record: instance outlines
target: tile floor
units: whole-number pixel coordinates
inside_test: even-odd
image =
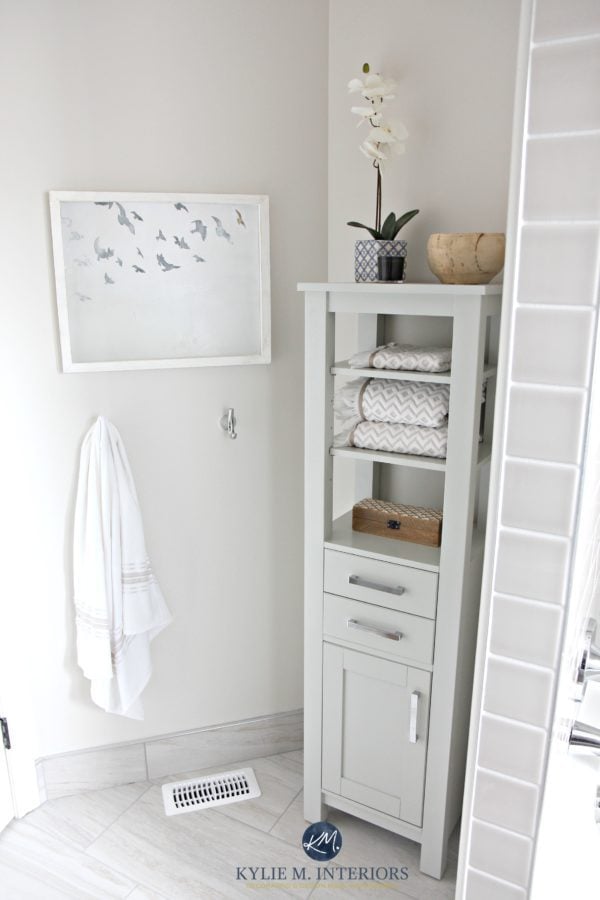
[[[4,900],[36,900],[128,898],[132,900],[178,900],[182,898],[251,898],[264,889],[270,898],[382,897],[387,895],[415,900],[449,900],[454,897],[458,834],[453,835],[448,872],[441,883],[421,874],[418,869],[419,849],[416,844],[337,811],[330,816],[342,833],[343,849],[333,863],[342,866],[408,866],[409,877],[404,882],[375,884],[339,882],[330,885],[289,881],[273,886],[236,880],[237,866],[307,867],[307,875],[316,870],[300,846],[305,823],[302,816],[302,754],[300,750],[238,763],[254,767],[263,795],[255,800],[172,817],[164,815],[160,784],[177,779],[173,776],[55,799],[12,824],[0,836],[0,897]],[[187,774],[183,778],[218,770],[214,768]]]

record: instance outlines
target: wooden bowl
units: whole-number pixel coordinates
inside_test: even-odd
[[[505,250],[505,235],[501,233],[436,233],[429,237],[427,245],[427,256],[430,269],[443,284],[486,284],[501,271],[504,264]]]

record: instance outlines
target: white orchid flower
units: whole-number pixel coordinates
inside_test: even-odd
[[[367,137],[367,141],[378,144],[388,144],[395,143],[398,139],[392,132],[389,126],[381,125],[373,128]]]
[[[378,146],[369,140],[365,140],[359,147],[360,151],[368,158],[374,160],[385,160],[386,156]]]
[[[393,80],[384,78],[379,74],[370,72],[369,65],[365,63],[363,67],[364,79],[354,77],[348,84],[349,93],[359,93],[366,104],[351,106],[351,112],[358,117],[357,127],[366,122],[371,126],[366,138],[359,146],[359,150],[371,163],[376,172],[376,188],[375,231],[379,233],[382,229],[381,216],[382,173],[384,166],[392,152],[402,154],[405,150],[404,142],[408,139],[408,131],[402,122],[394,123],[384,120],[383,110],[387,101],[395,99],[395,84]],[[398,219],[388,216],[384,225],[385,232],[393,239],[404,224],[417,214],[419,210],[413,210]],[[349,225],[357,226],[356,222],[348,222]],[[375,236],[373,229],[367,229]]]

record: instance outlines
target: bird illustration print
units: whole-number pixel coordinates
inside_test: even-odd
[[[120,258],[116,258],[115,263],[121,267],[123,267],[123,260]]]
[[[166,241],[166,238],[161,229],[159,229],[159,232],[155,239],[158,241],[160,240],[165,241]]]
[[[178,265],[172,264],[167,261],[162,254],[157,254],[157,260],[160,267],[165,272],[175,269],[179,269],[181,267]]]
[[[113,205],[113,202],[101,201],[95,201],[95,205],[101,206],[106,208],[111,209]]]
[[[136,273],[144,273],[145,275],[145,270],[139,266],[135,264],[132,267]]]
[[[140,257],[144,258],[144,254],[143,253],[139,247],[137,247],[137,252]]]
[[[111,279],[109,275],[106,272],[104,275],[104,280],[106,284],[113,284],[115,283],[113,279]]]
[[[120,224],[125,226],[129,229],[132,234],[135,234],[135,227],[128,217],[126,212],[124,208],[120,203],[116,202],[116,205],[119,211],[118,215],[117,220]]]
[[[213,220],[215,221],[216,227],[215,231],[218,237],[222,237],[231,243],[231,237],[229,233],[225,230],[220,219],[212,215]]]
[[[107,259],[111,258],[114,254],[113,248],[108,247],[103,249],[100,244],[100,238],[96,237],[94,244],[94,248],[98,262],[102,259]]]
[[[208,229],[202,220],[194,220],[192,223],[194,227],[192,228],[190,233],[200,233],[202,241],[206,240],[207,231]]]
[[[71,241],[75,241],[83,239],[84,236],[80,233],[76,231],[71,231],[69,239]]]
[[[184,211],[188,212],[189,211],[187,207],[182,203],[178,202],[174,204],[175,209],[179,211]]]
[[[136,211],[132,210],[132,217],[137,221],[143,221],[143,219]]]
[[[196,254],[194,254],[194,257],[193,257],[196,262],[205,262],[205,259],[200,256]]]
[[[88,295],[82,293],[76,292],[76,295],[81,302],[90,301],[92,298]]]
[[[189,245],[188,245],[183,236],[180,238],[176,236],[174,236],[174,241],[177,246],[181,249],[190,249]]]
[[[247,227],[245,222],[240,211],[237,209],[235,209],[237,220],[237,224],[244,227],[245,228]]]

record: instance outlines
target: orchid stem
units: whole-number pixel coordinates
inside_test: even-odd
[[[382,188],[380,166],[374,162],[377,171],[376,198],[375,230],[379,232],[381,229],[381,202]]]

